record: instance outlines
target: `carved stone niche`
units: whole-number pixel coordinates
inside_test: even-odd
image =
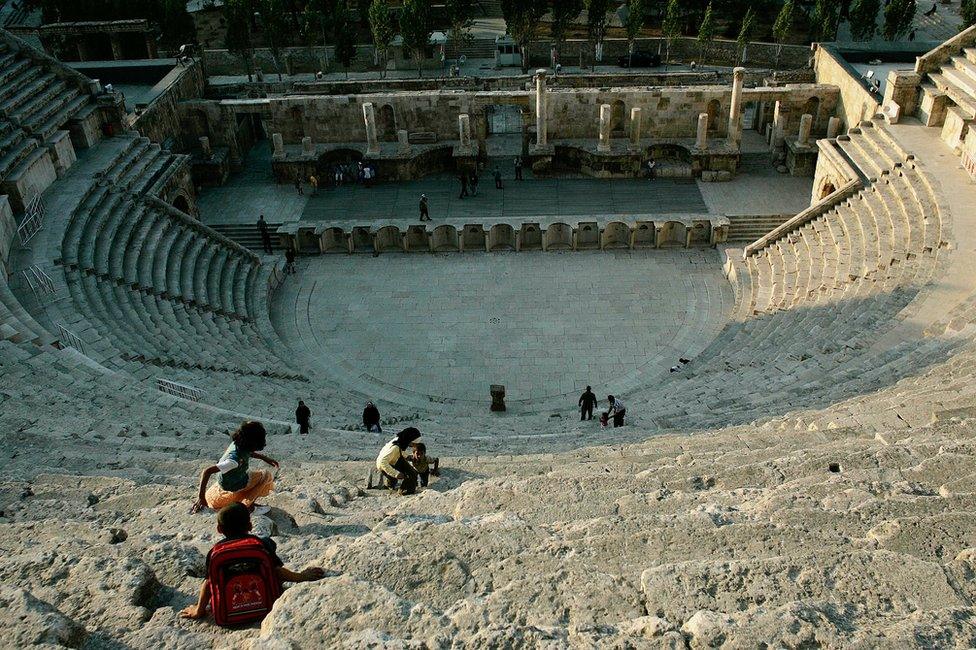
[[[490,391],[492,400],[490,410],[493,412],[502,412],[506,411],[506,407],[504,399],[506,393],[504,385],[491,385]]]

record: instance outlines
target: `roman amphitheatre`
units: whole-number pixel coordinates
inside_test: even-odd
[[[437,58],[437,33],[419,66],[362,54],[353,67],[320,69],[311,48],[291,47],[285,68],[269,48],[256,48],[253,70],[219,47],[166,51],[145,20],[30,23],[30,2],[0,8],[0,267],[0,458],[0,616],[3,647],[154,648],[973,647],[976,643],[976,274],[976,130],[976,28],[965,28],[952,4],[916,16],[911,38],[872,46],[832,40],[790,45],[717,40],[704,60],[694,38],[640,36],[636,48],[669,58],[661,68],[627,68],[627,39],[607,37],[603,65],[583,65],[588,41],[567,39],[559,66],[545,37],[521,50],[525,70],[503,59],[519,51],[504,34],[473,38],[455,70]],[[262,623],[234,630],[179,616],[199,591],[208,551],[218,539],[213,510],[190,514],[201,470],[216,461],[245,419],[265,424],[268,454],[282,463],[265,513],[252,516],[256,533],[273,538],[287,567],[322,566],[324,579],[288,586]],[[413,496],[367,485],[378,451],[397,431],[412,425],[441,464],[441,474]],[[627,405],[623,427],[579,420],[578,396],[591,384],[604,411],[611,393]],[[366,432],[360,415],[367,400],[377,404],[384,433]],[[300,398],[311,408],[311,432],[301,435],[293,414]],[[495,3],[477,3],[491,25]]]

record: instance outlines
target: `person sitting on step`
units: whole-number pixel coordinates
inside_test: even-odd
[[[198,500],[194,503],[191,512],[198,512],[207,507],[218,510],[232,503],[241,503],[250,510],[262,514],[269,509],[265,506],[256,506],[256,500],[271,493],[274,488],[274,478],[271,472],[264,470],[249,471],[249,461],[252,457],[263,461],[272,467],[279,468],[278,461],[259,453],[266,446],[266,431],[261,423],[254,421],[246,421],[231,435],[232,441],[216,465],[207,467],[201,475]],[[218,480],[207,488],[212,474],[219,474]]]
[[[396,489],[399,481],[403,481],[399,491],[401,495],[415,494],[418,478],[418,473],[408,461],[405,454],[409,447],[416,447],[421,436],[419,430],[413,427],[408,427],[399,433],[382,448],[376,459],[376,467],[386,479],[387,487],[391,489]]]

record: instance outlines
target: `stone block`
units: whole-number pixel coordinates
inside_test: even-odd
[[[59,178],[73,165],[76,160],[76,156],[74,148],[71,141],[69,132],[63,130],[57,132],[44,144],[50,153],[55,167],[56,173]]]
[[[0,266],[6,269],[10,249],[16,239],[17,224],[9,203],[8,197],[4,195],[0,195]]]
[[[98,108],[94,106],[89,106],[76,113],[68,122],[68,127],[72,143],[75,150],[85,149],[93,146],[102,139],[102,120]]]
[[[942,126],[946,117],[946,112],[950,102],[946,95],[933,86],[924,86],[922,96],[918,112],[919,119],[927,127]]]
[[[949,106],[946,111],[940,138],[954,151],[958,151],[968,132],[970,121],[967,116],[962,110],[955,106]]]
[[[39,148],[29,155],[7,178],[0,181],[0,192],[8,195],[11,209],[16,213],[24,212],[30,200],[39,195],[57,179],[57,173],[50,153],[47,149]]]

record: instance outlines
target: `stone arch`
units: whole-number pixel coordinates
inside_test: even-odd
[[[403,247],[403,242],[400,230],[396,225],[387,225],[380,228],[377,232],[374,238],[374,246],[376,252],[395,252],[402,251]]]
[[[667,221],[662,225],[659,240],[659,247],[685,247],[687,239],[687,227],[683,223],[676,221]]]
[[[567,250],[573,248],[573,228],[567,223],[558,222],[549,225],[545,232],[545,248],[548,250]]]
[[[348,238],[345,232],[339,227],[329,227],[324,230],[320,239],[320,249],[326,253],[343,253],[348,252]]]
[[[435,252],[451,252],[459,250],[459,236],[457,230],[453,225],[447,224],[442,224],[434,228],[431,237],[431,249]]]
[[[514,251],[516,248],[516,235],[515,230],[510,224],[500,223],[492,226],[489,232],[489,251],[498,251],[507,250]]]
[[[825,180],[821,189],[818,194],[818,200],[822,200],[837,190],[833,183],[829,180]]]
[[[714,99],[709,101],[706,107],[706,112],[708,116],[708,132],[714,132],[718,130],[719,122],[719,116],[721,108],[721,104],[718,99]],[[697,116],[694,117],[697,121]]]
[[[625,223],[618,221],[612,221],[607,224],[603,230],[601,241],[601,247],[604,249],[625,249],[630,247],[630,227]]]
[[[654,248],[656,244],[655,236],[656,235],[654,222],[646,221],[637,222],[634,232],[634,248]]]
[[[398,128],[395,110],[391,104],[387,103],[381,107],[377,116],[377,133],[378,137],[381,141],[392,142],[397,142],[397,132]]]
[[[519,250],[543,250],[543,239],[542,230],[538,222],[528,222],[521,225],[523,226],[519,229],[518,236]]]
[[[611,131],[614,133],[621,133],[626,129],[627,123],[627,115],[625,103],[622,100],[618,99],[611,103]]]
[[[180,193],[175,198],[172,203],[173,207],[182,212],[186,214],[192,214],[190,204],[188,198],[184,194]]]
[[[425,225],[415,224],[409,226],[404,237],[404,249],[408,252],[425,252],[429,250],[430,246],[430,241]]]

